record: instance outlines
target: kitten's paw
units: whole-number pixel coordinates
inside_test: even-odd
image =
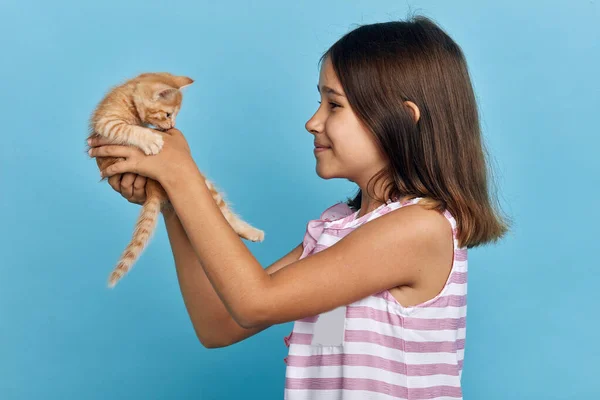
[[[147,155],[154,155],[159,153],[163,146],[164,142],[162,136],[159,134],[153,134],[143,141],[140,146],[141,150]]]
[[[261,242],[264,240],[264,236],[265,236],[263,231],[258,229],[253,229],[245,233],[245,238],[253,242]]]

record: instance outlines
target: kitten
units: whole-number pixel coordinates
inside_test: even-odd
[[[157,154],[163,146],[162,136],[151,128],[151,126],[164,131],[174,127],[176,117],[180,109],[182,101],[181,89],[193,83],[193,79],[183,76],[176,76],[169,73],[144,73],[117,86],[111,88],[93,112],[89,122],[89,138],[100,136],[107,138],[113,143],[123,145],[131,145],[139,148],[147,155]],[[131,268],[147,244],[154,230],[161,211],[172,207],[165,191],[157,181],[148,179],[145,187],[147,198],[140,212],[131,241],[123,253],[117,265],[108,278],[108,286],[112,288]],[[234,213],[212,182],[206,179],[206,184],[219,208],[228,222],[239,236],[248,240],[259,242],[264,240],[264,232],[251,226]],[[98,168],[102,170],[124,158],[109,157],[96,157]]]

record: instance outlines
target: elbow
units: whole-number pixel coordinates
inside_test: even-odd
[[[269,300],[273,297],[265,284],[259,287],[256,287],[246,295],[238,298],[236,303],[232,305],[231,315],[238,325],[246,329],[250,329],[259,327],[269,323],[271,311],[273,308],[273,302]]]
[[[250,305],[245,306],[240,308],[239,312],[234,316],[236,323],[243,328],[247,329],[251,329],[263,325],[266,321],[265,313],[261,311],[259,307]]]
[[[222,348],[227,346],[226,344],[222,344],[214,342],[202,342],[200,343],[204,346],[202,347],[209,349]]]
[[[259,324],[258,323],[254,317],[250,314],[243,314],[235,318],[236,323],[241,327],[245,329],[251,329],[257,326]]]
[[[203,338],[198,336],[198,338],[201,344],[204,348],[210,349],[221,348],[229,346],[232,343],[227,343],[223,341],[212,340],[207,338]]]
[[[223,337],[219,337],[218,335],[208,335],[206,331],[203,335],[194,325],[195,334],[197,338],[202,346],[209,349],[225,347],[230,345],[232,343],[226,343]]]

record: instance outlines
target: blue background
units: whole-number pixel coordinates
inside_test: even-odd
[[[196,338],[181,297],[163,220],[135,269],[111,292],[104,283],[131,234],[139,209],[99,180],[96,164],[83,153],[89,115],[108,87],[144,71],[167,71],[192,77],[197,81],[186,90],[178,125],[187,137],[200,169],[216,182],[244,218],[267,232],[264,244],[245,243],[265,268],[300,243],[308,220],[317,217],[324,208],[355,193],[352,182],[321,179],[316,175],[311,136],[303,127],[317,107],[318,56],[338,38],[360,24],[403,18],[411,11],[431,16],[464,48],[481,110],[481,121],[502,209],[514,220],[513,231],[499,244],[470,250],[468,326],[463,381],[465,399],[587,399],[600,397],[598,254],[600,143],[598,128],[600,51],[600,15],[597,1],[374,1],[243,2],[102,0],[96,2],[3,0],[0,6],[0,105],[3,127],[0,150],[0,399],[192,399],[283,398],[286,348],[282,338],[292,329],[292,323],[277,325],[229,348],[205,349]]]

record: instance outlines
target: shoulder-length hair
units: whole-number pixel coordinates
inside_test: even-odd
[[[389,164],[370,179],[367,191],[372,182],[382,179],[386,182],[385,199],[424,197],[421,203],[429,209],[448,210],[457,221],[459,247],[475,247],[501,238],[508,230],[509,223],[500,216],[492,204],[492,197],[488,190],[488,167],[479,122],[478,109],[465,58],[461,49],[443,30],[427,17],[417,16],[407,21],[395,21],[362,25],[344,35],[321,56],[320,65],[328,56],[352,109],[374,136],[377,144],[389,160]],[[409,100],[420,108],[420,118],[416,124],[409,109],[402,103]],[[362,189],[354,197],[347,200],[347,204],[355,210],[361,207]]]

